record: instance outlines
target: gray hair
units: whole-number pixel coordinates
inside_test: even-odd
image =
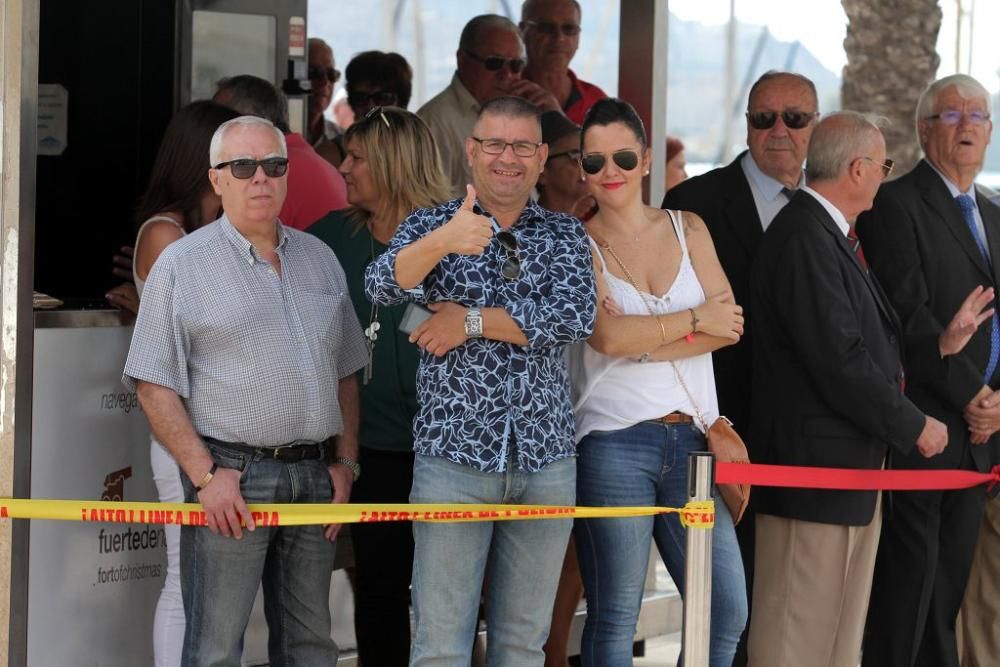
[[[505,30],[514,33],[520,41],[520,32],[517,26],[508,18],[495,14],[484,14],[473,17],[464,27],[460,36],[459,48],[465,50],[472,49],[479,42],[483,32],[490,29]]]
[[[288,101],[284,93],[270,82],[252,75],[240,75],[222,79],[217,82],[217,98],[222,94],[222,103],[241,114],[257,116],[266,119],[283,132],[289,132]]]
[[[919,124],[933,113],[939,94],[947,88],[954,87],[962,98],[981,100],[985,103],[988,115],[992,112],[992,99],[990,94],[981,83],[971,76],[964,74],[955,74],[934,81],[927,86],[920,96],[916,107],[915,118],[918,142],[920,142]]]
[[[277,137],[280,157],[287,157],[287,147],[283,133],[273,124],[268,120],[257,116],[247,115],[234,118],[221,124],[213,134],[210,145],[210,166],[214,167],[221,162],[221,155],[225,134],[231,127],[240,126],[262,126],[271,129]]]
[[[806,165],[806,175],[807,183],[836,180],[853,161],[865,155],[881,135],[880,127],[886,125],[886,120],[881,117],[846,110],[828,114],[817,125],[810,139]]]

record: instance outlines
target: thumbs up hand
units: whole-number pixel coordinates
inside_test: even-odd
[[[476,191],[470,183],[467,187],[467,195],[459,209],[451,219],[440,229],[445,246],[449,252],[466,255],[480,255],[489,244],[493,236],[490,218],[474,213],[473,209],[476,199]]]

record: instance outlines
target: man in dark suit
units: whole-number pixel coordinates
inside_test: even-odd
[[[988,470],[996,444],[995,434],[1000,427],[1000,400],[992,387],[999,387],[1000,331],[996,317],[983,324],[960,355],[943,359],[935,341],[951,313],[973,288],[996,286],[1000,261],[1000,211],[974,190],[973,179],[980,170],[991,132],[989,92],[970,76],[958,75],[933,82],[918,101],[916,128],[925,157],[912,171],[882,189],[871,212],[859,220],[859,232],[874,270],[903,322],[907,365],[907,395],[919,408],[947,424],[951,445],[945,455],[930,460],[900,452],[890,460],[892,468]],[[895,493],[882,533],[864,652],[864,664],[882,667],[919,665],[958,666],[954,625],[968,577],[986,497],[981,487],[966,490]],[[996,608],[988,612],[987,626],[996,625]],[[979,664],[996,664],[998,657],[992,654]]]
[[[765,74],[753,84],[749,94],[747,112],[747,149],[728,165],[684,181],[666,193],[661,208],[693,211],[703,219],[710,232],[721,264],[731,284],[736,301],[747,312],[750,305],[749,281],[751,266],[764,231],[801,183],[803,166],[818,107],[815,87],[810,80],[798,74],[772,71]],[[745,434],[749,425],[751,366],[751,345],[747,337],[740,343],[715,352],[713,357],[720,410]]]
[[[808,152],[806,183],[776,217],[761,242],[751,277],[753,318],[754,386],[760,389],[753,396],[751,459],[758,463],[839,468],[881,469],[891,447],[903,455],[934,457],[948,445],[945,426],[916,407],[902,392],[900,324],[854,246],[853,225],[857,215],[870,207],[881,182],[891,168],[879,127],[859,113],[841,112],[824,118],[814,131]],[[753,614],[749,632],[750,666],[857,665],[881,522],[878,492],[757,487],[754,491],[757,511]]]
[[[817,94],[813,82],[798,74],[772,71],[764,74],[750,88],[747,110],[747,149],[728,165],[684,181],[667,192],[661,207],[695,212],[704,220],[710,232],[721,264],[730,282],[736,302],[744,308],[745,317],[750,318],[750,270],[764,231],[801,183],[807,148],[818,114]],[[749,443],[749,432],[752,365],[752,333],[749,326],[741,342],[712,353],[720,413],[726,415]],[[753,506],[751,502],[750,510],[737,530],[747,578],[748,600],[752,599],[750,585],[753,579]],[[744,632],[734,664],[746,665],[746,645]]]

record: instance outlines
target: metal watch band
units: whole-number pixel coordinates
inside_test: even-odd
[[[465,333],[468,338],[481,338],[483,334],[483,322],[480,308],[476,307],[470,307],[465,319]]]
[[[334,463],[347,466],[352,472],[354,481],[358,480],[361,474],[361,468],[360,464],[347,457],[339,456],[334,459]]]

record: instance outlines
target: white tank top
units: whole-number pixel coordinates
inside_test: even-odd
[[[669,362],[640,363],[632,359],[610,357],[596,351],[585,342],[570,347],[569,358],[576,422],[577,442],[593,430],[618,430],[677,411],[694,416],[696,412]],[[678,273],[665,295],[640,294],[631,283],[607,271],[606,259],[592,238],[591,243],[600,258],[600,270],[606,282],[610,295],[627,315],[650,315],[646,303],[655,314],[668,314],[699,306],[707,300],[689,257],[685,236],[677,215],[667,211],[679,241],[682,255]],[[711,353],[675,360],[677,370],[683,377],[707,424],[711,425],[718,416],[718,409]],[[697,428],[703,431],[702,425],[695,419]]]
[[[166,221],[171,223],[178,227],[183,235],[186,235],[183,226],[171,217],[162,215],[154,215],[145,221],[140,227],[137,233],[135,244],[134,243],[135,255],[134,260],[137,258],[141,238],[147,226],[154,221]],[[136,271],[136,262],[133,261],[133,278],[139,298],[141,299],[145,281],[139,278]]]

